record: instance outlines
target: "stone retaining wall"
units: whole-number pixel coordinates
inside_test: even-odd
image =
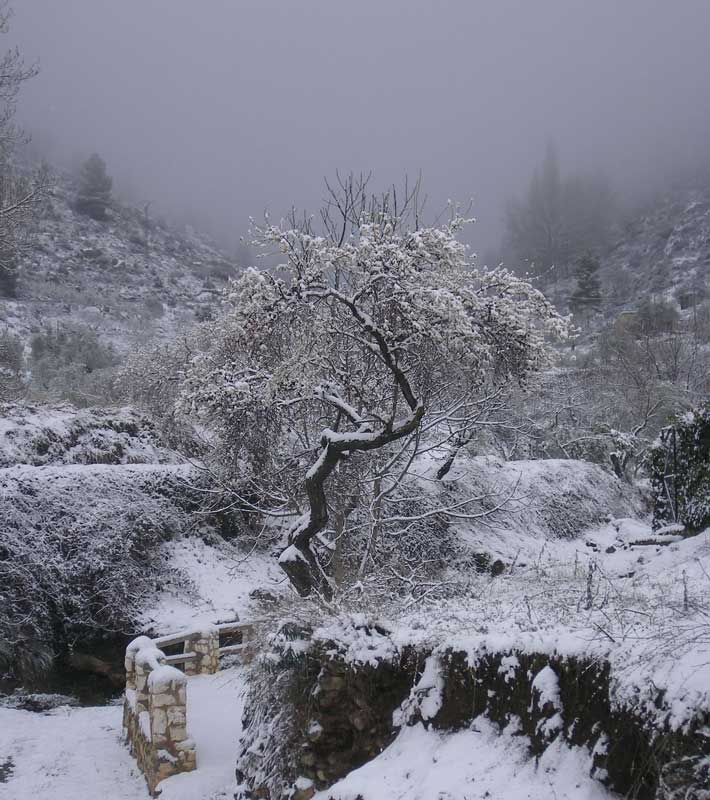
[[[453,731],[469,726],[477,716],[484,715],[503,726],[515,719],[530,742],[532,758],[539,754],[558,736],[570,744],[587,746],[593,755],[593,776],[624,797],[652,800],[683,798],[687,800],[710,800],[710,719],[702,713],[682,731],[671,730],[638,716],[633,710],[616,708],[611,699],[609,665],[602,661],[513,651],[486,653],[472,662],[467,653],[450,650],[433,654],[404,650],[394,659],[358,666],[341,659],[336,642],[317,642],[297,657],[291,656],[278,669],[279,692],[269,698],[274,712],[247,706],[244,748],[238,761],[239,797],[277,800],[290,791],[295,800],[306,800],[379,754],[396,736],[400,726],[420,721],[437,729]],[[264,737],[263,730],[277,730],[286,734],[285,742]],[[276,779],[266,777],[265,762]],[[288,725],[284,724],[284,713],[290,714]]]

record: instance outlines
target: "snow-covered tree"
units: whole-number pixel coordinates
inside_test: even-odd
[[[106,211],[111,199],[111,194],[113,182],[112,178],[108,175],[105,161],[98,154],[94,154],[82,165],[79,180],[79,187],[76,202],[76,209],[80,212],[100,221],[106,220]]]
[[[455,448],[481,415],[481,402],[509,379],[520,381],[546,362],[546,336],[563,333],[566,325],[538,290],[504,270],[477,271],[457,236],[466,221],[454,207],[447,224],[429,227],[420,224],[416,189],[400,196],[394,191],[377,198],[366,197],[365,181],[341,180],[322,213],[323,232],[317,233],[312,218],[256,227],[256,245],[281,255],[281,264],[270,270],[248,269],[228,289],[226,313],[213,324],[210,347],[195,358],[182,392],[182,405],[218,426],[231,469],[240,475],[242,508],[272,517],[296,517],[279,562],[300,595],[331,590],[317,551],[322,546],[334,548],[345,533],[344,520],[358,508],[369,511],[367,557],[373,540],[382,534],[384,518],[401,529],[440,515],[466,516],[467,507],[435,509],[418,516],[407,512],[414,502],[396,494],[417,458]]]
[[[0,58],[0,295],[15,297],[19,264],[34,212],[42,197],[46,178],[44,169],[32,177],[17,169],[14,159],[16,145],[24,139],[23,133],[14,122],[17,98],[24,82],[37,74],[37,66],[27,66],[18,50],[13,47]],[[6,2],[0,2],[0,34],[8,33],[11,14]]]
[[[680,523],[692,531],[700,531],[710,525],[710,402],[706,401],[696,408],[672,419],[670,425],[663,429],[650,451],[648,458],[654,507],[654,526],[659,527],[669,523]]]
[[[570,308],[574,313],[579,315],[601,310],[602,301],[601,286],[598,274],[600,265],[598,260],[588,254],[579,259],[577,270],[577,285],[570,299]]]

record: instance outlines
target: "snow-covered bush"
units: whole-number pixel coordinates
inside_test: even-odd
[[[239,743],[240,749],[237,764],[237,776],[240,794],[234,796],[251,797],[250,787],[259,786],[267,789],[270,797],[282,797],[297,774],[296,756],[291,745],[297,737],[298,725],[298,710],[308,703],[314,665],[307,655],[308,642],[302,638],[298,626],[285,624],[281,626],[274,635],[265,638],[260,644],[263,649],[261,654],[248,668],[248,692],[246,696],[243,717],[244,733]]]
[[[121,399],[128,401],[149,413],[156,422],[164,441],[186,455],[200,455],[205,448],[196,430],[185,417],[177,412],[176,403],[182,380],[196,349],[202,345],[203,330],[198,326],[193,329],[190,339],[178,338],[169,343],[140,348],[131,353],[121,368],[118,377]]]
[[[49,406],[45,405],[15,404],[0,404],[0,416],[3,422],[0,428],[0,468],[23,464],[35,466],[66,464],[101,464],[174,463],[179,457],[165,447],[152,419],[129,408],[113,409],[79,409],[67,404]]]
[[[673,420],[670,426],[665,428],[649,452],[649,462],[654,503],[654,524],[662,527],[670,522],[681,524],[693,532],[710,526],[710,401]]]
[[[504,270],[475,270],[458,235],[466,220],[454,209],[449,222],[439,227],[420,227],[417,191],[369,199],[363,182],[343,181],[322,213],[324,232],[318,233],[309,219],[256,228],[256,243],[267,251],[275,249],[286,260],[272,271],[249,269],[228,289],[228,310],[211,327],[209,347],[194,357],[184,385],[180,404],[216,429],[223,443],[223,466],[241,478],[237,501],[257,517],[291,519],[288,544],[279,561],[298,593],[332,592],[321,552],[336,554],[355,536],[363,537],[365,545],[355,581],[370,567],[377,544],[394,528],[400,531],[420,519],[468,514],[466,502],[451,510],[434,506],[413,514],[408,477],[419,455],[436,450],[443,454],[463,446],[499,385],[524,378],[547,363],[546,338],[564,332],[565,324],[538,290]]]
[[[16,467],[0,471],[0,618],[0,670],[9,670],[26,679],[49,668],[53,657],[66,652],[76,642],[89,643],[111,633],[131,633],[136,619],[149,599],[169,577],[169,571],[161,561],[160,543],[185,531],[190,525],[181,472],[173,467],[104,467],[65,466],[40,468]]]
[[[94,329],[79,325],[58,325],[36,334],[31,341],[31,352],[30,367],[32,378],[31,388],[35,396],[54,399],[66,399],[80,405],[94,405],[110,399],[112,394],[113,371],[119,362],[119,356],[111,346],[103,344]]]

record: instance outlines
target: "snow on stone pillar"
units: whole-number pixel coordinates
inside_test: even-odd
[[[141,770],[145,776],[151,795],[155,796],[157,785],[164,779],[179,772],[190,771],[196,769],[196,756],[195,745],[187,736],[186,710],[187,692],[186,685],[187,678],[182,672],[165,664],[166,657],[150,638],[139,637],[127,647],[125,663],[127,675],[126,701],[124,705],[124,725],[128,742]]]
[[[186,724],[187,678],[181,671],[169,666],[161,666],[151,672],[148,678],[150,727],[152,744],[157,754],[157,782],[175,773],[194,770],[196,766],[196,754],[194,742],[188,738]]]
[[[212,674],[219,670],[219,629],[213,625],[208,625],[194,631],[185,641],[185,652],[194,652],[197,657],[193,660],[185,663],[185,675]]]
[[[134,712],[147,711],[148,703],[147,677],[150,670],[143,657],[138,657],[142,650],[150,652],[157,662],[158,658],[152,651],[162,655],[150,638],[145,636],[140,636],[129,643],[126,649],[124,663],[126,675],[126,701]],[[140,661],[140,665],[136,662]]]

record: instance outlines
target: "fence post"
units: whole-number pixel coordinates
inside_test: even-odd
[[[191,662],[185,662],[185,675],[212,674],[219,670],[219,629],[214,625],[208,625],[193,632],[185,641],[185,652],[194,651],[197,655],[197,659]]]

